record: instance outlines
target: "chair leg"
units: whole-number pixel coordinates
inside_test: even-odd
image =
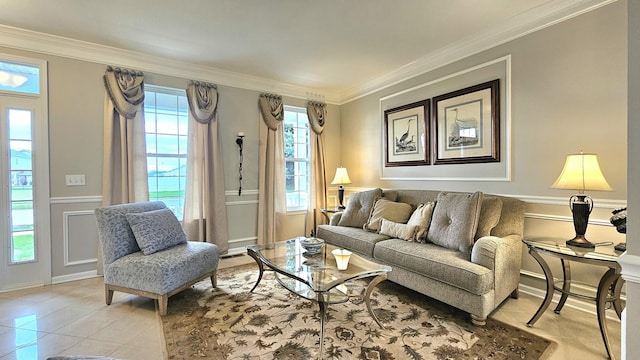
[[[214,271],[211,276],[210,278],[211,278],[212,287],[215,288],[217,287],[217,271]]]
[[[168,302],[168,297],[166,293],[158,298],[159,312],[159,313],[161,316],[165,316],[167,314]]]
[[[519,290],[517,287],[511,294],[511,298],[516,299],[520,298],[519,297]]]
[[[112,302],[114,290],[110,290],[109,285],[105,284],[105,300],[107,305],[110,305]]]
[[[486,321],[487,317],[481,317],[471,314],[471,320],[474,325],[478,326],[482,326],[486,325]]]

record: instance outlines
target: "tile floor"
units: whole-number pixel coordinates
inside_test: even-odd
[[[154,360],[166,358],[160,320],[155,311],[155,302],[148,299],[116,292],[111,306],[105,306],[102,277],[25,290],[0,293],[0,360],[24,360],[45,359],[50,356],[79,354],[109,356],[123,359]],[[507,300],[492,317],[550,339],[559,344],[551,359],[605,359],[606,355],[597,324],[596,315],[566,307],[560,315],[553,314],[553,303],[533,328],[526,328],[526,323],[539,306],[541,299],[522,293],[518,300]],[[616,356],[620,357],[620,322],[609,321],[610,336]],[[250,257],[243,255],[222,259],[220,263],[221,268],[252,262]]]

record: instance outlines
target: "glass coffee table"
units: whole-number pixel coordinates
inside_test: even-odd
[[[373,262],[355,254],[350,255],[347,268],[343,270],[338,269],[335,257],[331,251],[341,248],[326,243],[318,254],[308,255],[300,244],[301,237],[268,245],[255,245],[247,246],[248,255],[254,258],[259,268],[259,276],[251,292],[255,290],[259,283],[266,268],[274,271],[276,279],[281,285],[293,293],[303,298],[318,303],[320,311],[320,359],[323,353],[324,333],[328,305],[347,302],[351,296],[346,283],[362,278],[373,277],[364,292],[364,301],[371,316],[381,328],[384,328],[376,316],[370,304],[370,294],[376,286],[387,278],[387,273],[391,271],[391,267]]]

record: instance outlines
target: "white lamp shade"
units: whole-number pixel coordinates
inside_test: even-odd
[[[612,189],[602,174],[596,154],[589,154],[581,153],[579,154],[569,154],[566,159],[563,170],[558,178],[551,187],[558,189],[567,189],[578,190],[581,195],[586,190],[611,191]]]
[[[333,185],[351,184],[351,181],[348,175],[347,169],[343,167],[338,167],[335,174],[334,178],[331,183]]]

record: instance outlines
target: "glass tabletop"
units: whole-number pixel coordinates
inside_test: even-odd
[[[265,265],[280,273],[297,280],[307,285],[315,292],[326,292],[348,281],[366,277],[371,277],[383,274],[391,271],[391,267],[373,262],[353,253],[349,257],[347,268],[343,270],[338,269],[335,257],[332,253],[333,250],[342,248],[326,243],[318,254],[314,255],[307,254],[300,244],[300,240],[305,238],[301,237],[268,245],[255,245],[247,246],[248,251],[254,252]]]
[[[607,243],[607,245],[598,245],[594,248],[583,248],[566,245],[566,239],[555,238],[551,237],[534,237],[530,238],[526,238],[522,241],[530,248],[535,248],[539,250],[545,251],[582,259],[590,259],[602,261],[608,261],[615,262],[622,252],[616,251],[612,243]]]

